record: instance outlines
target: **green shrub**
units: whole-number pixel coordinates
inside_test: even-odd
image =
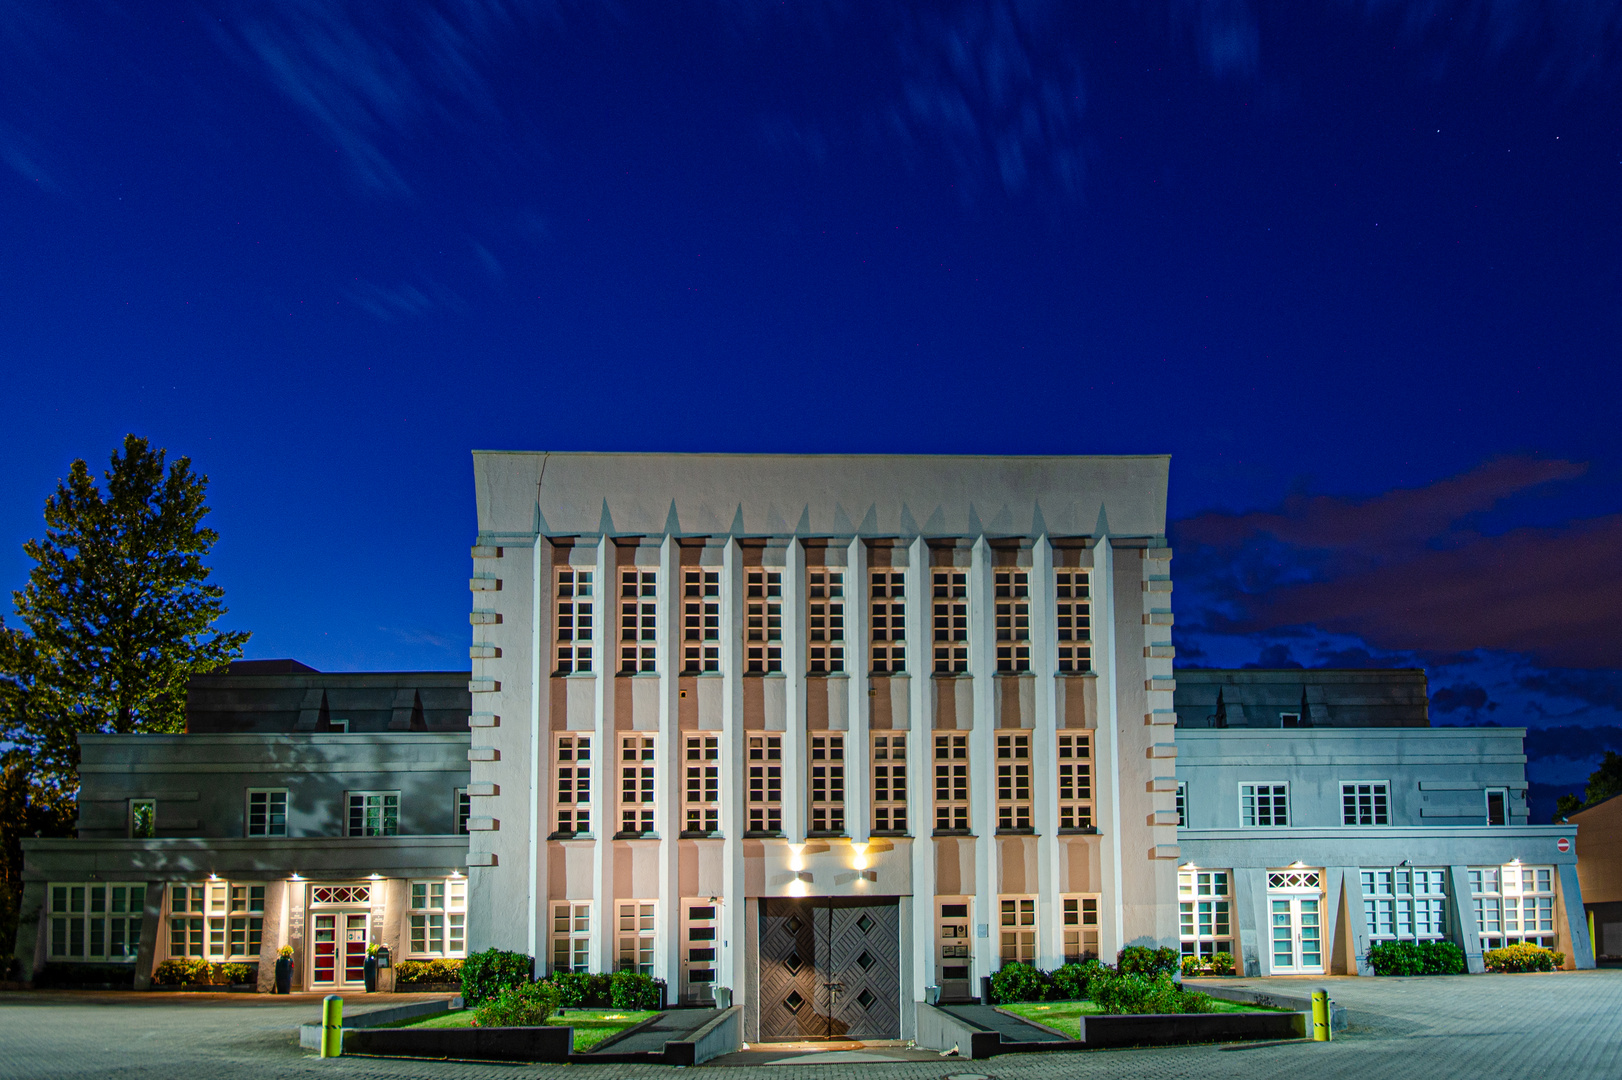
[[[1181,973],[1185,978],[1198,976],[1206,972],[1208,958],[1197,955],[1183,955],[1181,962]]]
[[[1088,959],[1079,964],[1067,963],[1051,972],[1049,998],[1053,1000],[1068,1001],[1078,1000],[1086,997],[1087,984],[1092,975],[1103,966],[1097,959]]]
[[[1088,983],[1088,996],[1102,1012],[1110,1014],[1166,1014],[1211,1012],[1214,1008],[1212,1000],[1207,994],[1183,990],[1168,973],[1161,972],[1151,975],[1111,972],[1109,968],[1101,968]]]
[[[653,1010],[658,1008],[662,982],[648,975],[627,971],[613,973],[610,982],[610,1006],[615,1009],[636,1010]]]
[[[1488,971],[1508,973],[1556,970],[1564,964],[1564,955],[1536,945],[1522,943],[1488,951],[1484,955],[1484,963]]]
[[[1018,962],[1011,962],[1006,964],[992,976],[991,987],[993,1002],[999,1004],[1041,1001],[1047,999],[1050,980],[1048,974],[1037,969],[1030,965]]]
[[[1370,948],[1369,961],[1376,975],[1391,976],[1409,976],[1447,974],[1462,974],[1466,969],[1463,951],[1451,942],[1430,941],[1422,942],[1392,941],[1379,943]]]
[[[554,987],[547,983],[525,982],[521,984],[504,986],[492,997],[483,1002],[477,1009],[475,1015],[475,1027],[531,1027],[544,1025],[557,1008],[557,995]]]
[[[212,973],[210,981],[215,984],[222,985],[238,985],[246,983],[249,977],[249,965],[245,963],[230,963],[218,965]]]
[[[1162,974],[1170,975],[1178,973],[1181,968],[1181,957],[1178,950],[1167,948],[1151,949],[1140,946],[1128,946],[1119,952],[1116,968],[1120,973],[1149,975]]]
[[[153,980],[156,984],[175,986],[208,985],[212,983],[213,967],[207,960],[201,959],[172,958],[159,964],[153,972]]]
[[[1229,952],[1215,952],[1209,959],[1210,970],[1213,975],[1226,976],[1236,973],[1234,957]]]
[[[474,1008],[497,995],[502,988],[526,985],[532,981],[533,959],[528,954],[492,949],[469,956],[462,964],[460,971],[461,991],[465,1007]]]
[[[446,983],[459,982],[462,965],[462,961],[455,959],[433,959],[424,961],[402,960],[394,964],[396,988],[419,984]]]

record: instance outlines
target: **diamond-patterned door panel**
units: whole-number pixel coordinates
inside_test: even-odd
[[[899,1038],[899,909],[896,898],[824,898],[761,900],[759,1005],[761,1039],[808,1039],[829,1038],[884,1039]]]
[[[815,959],[818,954],[814,931],[815,917],[810,901],[790,898],[774,899],[761,900],[759,1007],[762,1038],[793,1039],[827,1037],[827,1017],[811,1005],[817,1000],[819,977]]]

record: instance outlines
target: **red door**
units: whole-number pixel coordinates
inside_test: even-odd
[[[350,984],[364,984],[364,963],[366,956],[368,915],[363,913],[345,914],[344,949],[344,982]]]
[[[336,981],[336,962],[337,916],[333,914],[316,914],[314,918],[314,958],[313,983],[317,986],[332,986]]]

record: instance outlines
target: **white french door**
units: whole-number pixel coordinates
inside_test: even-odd
[[[368,940],[369,912],[318,912],[313,915],[312,987],[322,989],[333,989],[364,985],[364,965]]]
[[[1269,899],[1271,919],[1272,974],[1324,974],[1324,969],[1321,896],[1286,896],[1272,895]]]

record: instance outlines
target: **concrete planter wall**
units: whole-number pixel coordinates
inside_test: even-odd
[[[524,1062],[567,1063],[570,1059],[574,1029],[568,1027],[542,1026],[535,1027],[471,1028],[387,1028],[345,1029],[343,1053],[414,1057]]]
[[[1305,1038],[1310,1031],[1310,1014],[1298,1012],[1161,1015],[1157,1014],[1085,1016],[1080,1019],[1082,1041],[1088,1049],[1270,1039]]]

